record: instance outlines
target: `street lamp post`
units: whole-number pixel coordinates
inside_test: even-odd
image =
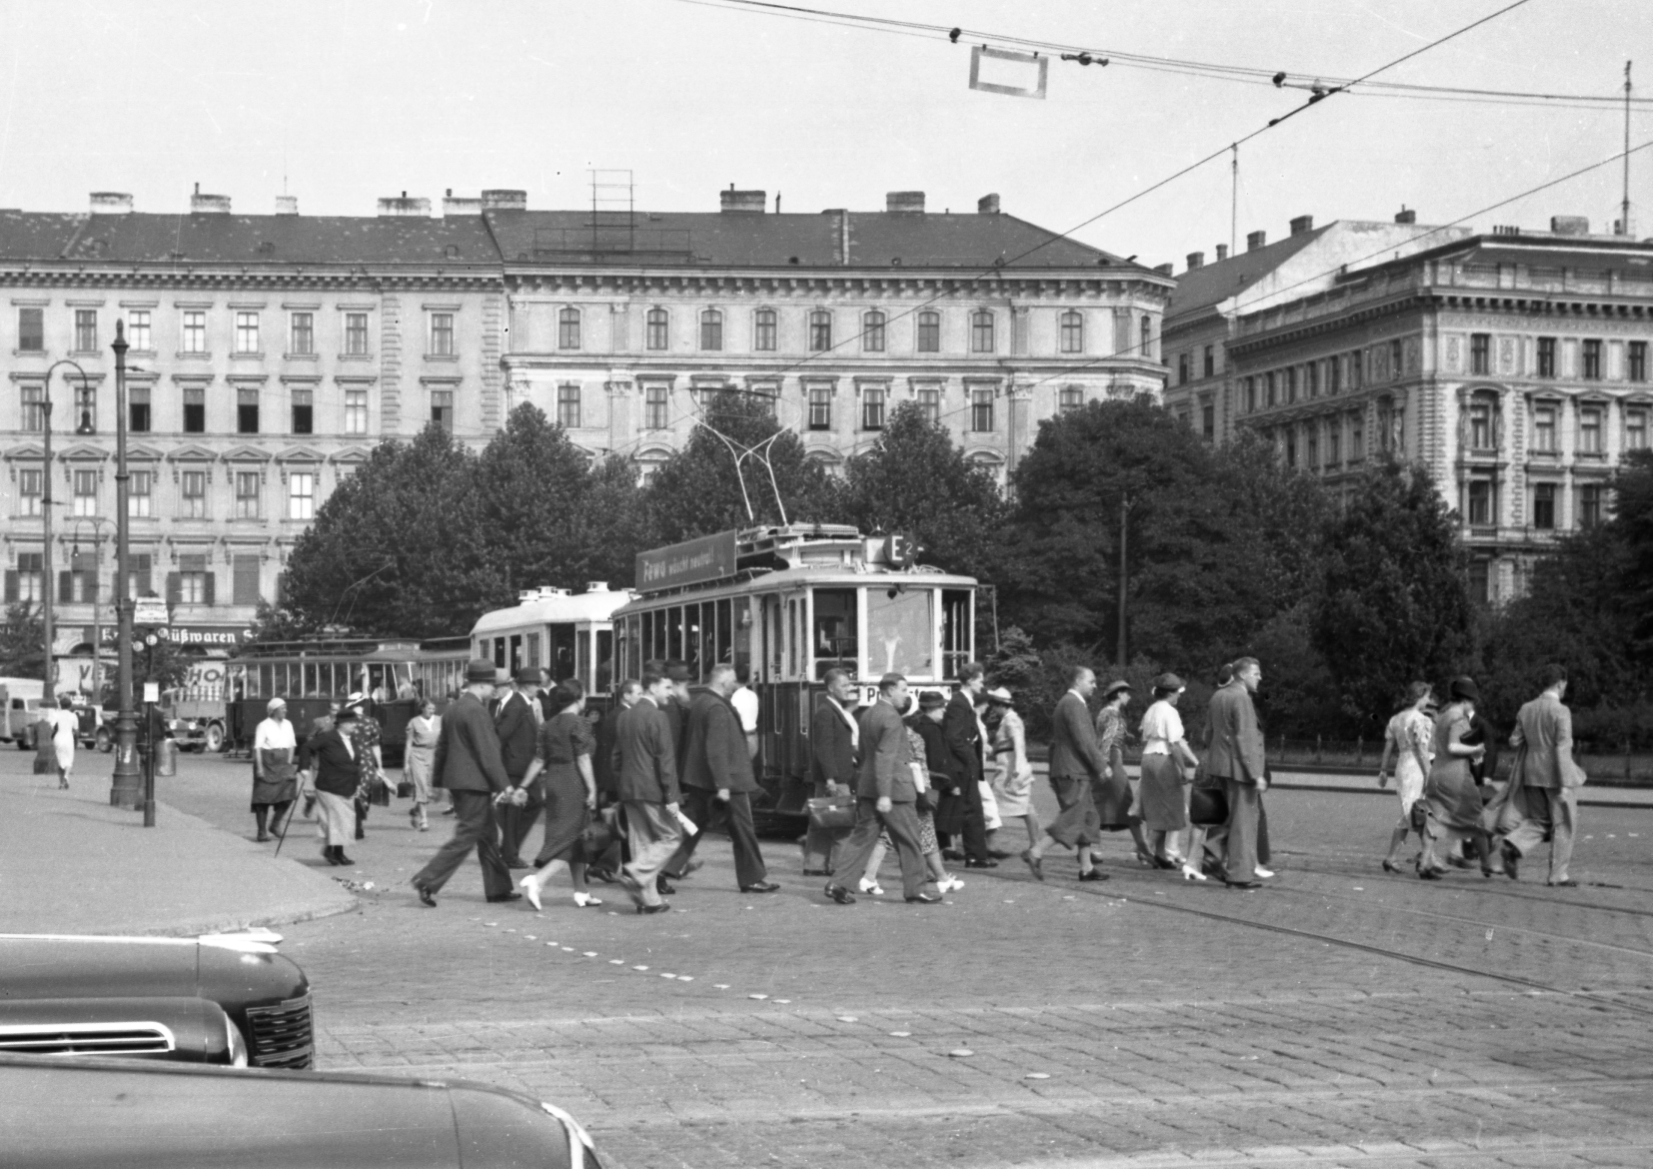
[[[44,693],[55,697],[53,652],[54,638],[54,599],[52,485],[53,477],[51,376],[58,367],[64,365],[72,366],[80,375],[82,388],[85,392],[87,378],[84,370],[77,362],[61,358],[48,367],[44,374],[42,391],[43,447],[42,515],[43,519],[42,604],[44,653]]]
[[[133,599],[130,595],[129,504],[129,476],[127,462],[127,424],[128,410],[125,359],[129,346],[124,336],[124,323],[117,318],[112,346],[115,355],[117,462],[116,480],[117,492],[116,537],[117,580],[115,594],[117,625],[117,713],[115,723],[115,756],[110,801],[112,805],[143,810],[145,826],[154,826],[154,812],[152,792],[147,799],[136,755],[137,729],[132,690]]]
[[[94,590],[91,603],[93,617],[91,691],[94,702],[101,704],[101,638],[102,628],[99,604]],[[93,552],[94,565],[93,570],[94,581],[101,567],[101,528],[110,521],[104,516],[75,517],[74,553],[78,555],[78,544],[81,524],[89,523],[94,527]]]

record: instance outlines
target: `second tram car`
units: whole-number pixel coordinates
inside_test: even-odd
[[[614,682],[615,649],[612,614],[635,597],[630,590],[610,590],[605,582],[591,582],[584,593],[574,594],[564,588],[544,587],[520,593],[518,606],[485,613],[474,626],[470,637],[476,658],[491,660],[498,669],[514,674],[522,666],[546,669],[552,684],[574,678],[583,683],[587,694],[596,697],[608,694]]]
[[[974,653],[976,579],[913,563],[909,547],[901,536],[864,537],[853,526],[821,524],[768,527],[722,534],[639,554],[636,577],[639,597],[614,613],[622,677],[640,677],[645,661],[679,659],[700,682],[714,663],[731,662],[760,698],[759,753],[755,763],[764,796],[753,801],[762,827],[791,829],[800,823],[808,793],[809,727],[815,706],[823,699],[826,671],[842,667],[857,680],[863,705],[875,700],[879,676],[893,672],[905,675],[914,691],[944,689]]]

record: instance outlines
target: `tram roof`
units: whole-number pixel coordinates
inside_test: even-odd
[[[797,567],[743,572],[739,577],[719,579],[637,597],[614,614],[617,619],[633,612],[651,611],[690,601],[782,591],[801,587],[822,588],[944,588],[975,589],[979,583],[976,578],[921,567],[915,570],[886,569],[880,566],[853,568],[807,564]]]
[[[532,625],[586,621],[606,621],[635,595],[629,589],[609,590],[604,586],[577,595],[560,590],[543,589],[534,594],[525,593],[518,605],[485,613],[477,621],[471,632],[472,637]]]

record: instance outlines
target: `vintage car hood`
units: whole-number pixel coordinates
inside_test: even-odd
[[[0,935],[0,998],[139,997],[206,997],[231,1008],[250,999],[297,998],[307,993],[308,983],[298,966],[268,946],[229,947],[204,943],[197,939],[55,935]]]

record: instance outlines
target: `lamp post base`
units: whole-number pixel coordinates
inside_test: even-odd
[[[114,767],[110,797],[110,805],[137,811],[144,807],[145,794],[142,770],[138,761],[136,713],[128,710],[122,710],[115,717]]]

